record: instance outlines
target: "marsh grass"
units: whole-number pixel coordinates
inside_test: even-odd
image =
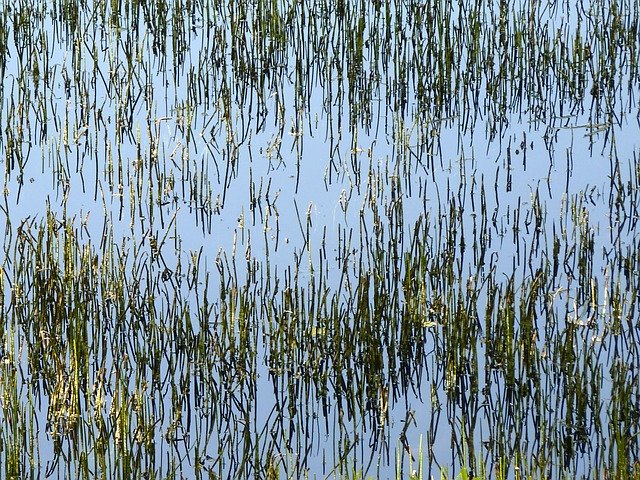
[[[532,2],[318,2],[58,1],[49,5],[27,1],[0,3],[0,144],[4,174],[0,217],[5,223],[0,287],[0,454],[3,478],[230,478],[635,478],[638,473],[638,239],[638,152],[623,141],[637,133],[638,55],[638,5],[633,2],[584,2],[578,5]]]

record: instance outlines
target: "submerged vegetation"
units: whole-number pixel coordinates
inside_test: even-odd
[[[431,1],[125,1],[0,2],[0,149],[4,183],[0,219],[4,226],[0,305],[0,465],[2,478],[542,478],[638,478],[640,474],[640,359],[639,110],[640,5],[633,1]]]

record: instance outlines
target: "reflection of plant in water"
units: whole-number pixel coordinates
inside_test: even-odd
[[[5,223],[0,300],[0,450],[7,478],[46,476],[137,478],[247,478],[450,478],[488,478],[580,476],[634,478],[638,472],[636,350],[638,244],[635,239],[640,171],[636,152],[626,154],[638,86],[638,12],[631,3],[593,3],[587,13],[570,5],[517,4],[386,2],[110,2],[26,2],[0,6],[0,109],[4,175],[0,214]]]

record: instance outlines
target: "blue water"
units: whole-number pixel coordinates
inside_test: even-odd
[[[550,231],[570,239],[581,226],[571,213],[585,209],[594,244],[594,286],[601,300],[612,272],[610,250],[636,249],[634,197],[626,196],[621,206],[631,217],[621,221],[610,208],[612,177],[624,185],[637,179],[639,124],[635,79],[604,109],[592,111],[587,98],[571,112],[568,100],[550,99],[544,113],[515,107],[499,119],[492,105],[462,107],[460,115],[435,110],[428,121],[413,112],[415,102],[410,101],[404,116],[383,102],[393,87],[383,81],[370,102],[372,120],[349,121],[350,101],[329,96],[329,91],[349,90],[347,80],[323,79],[324,72],[312,72],[313,88],[308,96],[296,96],[295,46],[289,45],[281,60],[289,73],[281,85],[267,83],[263,91],[251,93],[252,103],[231,101],[228,112],[217,90],[225,80],[234,99],[247,80],[235,76],[228,53],[219,54],[225,65],[218,70],[199,52],[213,41],[200,17],[193,22],[182,64],[174,64],[171,41],[165,56],[153,54],[153,34],[143,28],[130,44],[125,29],[89,27],[80,43],[64,40],[49,16],[34,22],[34,28],[48,39],[50,84],[22,74],[27,64],[12,42],[2,86],[2,115],[7,119],[26,91],[47,104],[47,118],[28,113],[29,124],[7,126],[32,130],[20,146],[25,165],[11,169],[9,160],[3,161],[5,197],[2,218],[10,231],[22,222],[43,221],[47,209],[73,219],[81,240],[101,251],[110,243],[149,252],[152,237],[158,241],[161,262],[149,266],[157,276],[165,269],[184,279],[177,289],[197,310],[203,299],[186,287],[187,265],[200,254],[200,283],[211,272],[208,296],[219,298],[216,264],[235,259],[240,286],[245,281],[247,258],[273,279],[292,270],[303,287],[325,269],[327,289],[340,292],[345,301],[351,292],[343,282],[357,283],[360,257],[372,269],[367,253],[377,226],[389,237],[389,207],[398,204],[391,187],[394,178],[400,178],[403,228],[402,254],[407,251],[416,221],[429,217],[432,226],[450,215],[452,198],[458,203],[467,251],[459,257],[461,273],[454,290],[479,281],[491,271],[497,279],[533,280],[534,268],[551,249]],[[438,466],[456,471],[461,462],[455,446],[464,428],[489,466],[492,460],[484,447],[492,442],[491,432],[506,419],[494,417],[488,405],[449,399],[443,388],[446,380],[435,354],[443,325],[430,324],[423,367],[414,379],[416,387],[389,400],[389,415],[382,425],[367,415],[344,419],[333,395],[324,406],[313,387],[300,387],[308,397],[291,398],[289,392],[275,392],[266,363],[269,355],[264,324],[257,327],[257,380],[236,392],[218,391],[215,400],[226,417],[212,415],[213,404],[182,411],[191,418],[190,430],[184,418],[174,437],[170,391],[180,388],[180,373],[153,402],[154,408],[167,410],[152,437],[158,453],[147,467],[170,471],[167,458],[179,458],[179,471],[188,478],[195,474],[195,446],[206,468],[228,472],[241,471],[232,454],[243,451],[242,432],[247,430],[259,445],[279,445],[274,455],[290,475],[323,478],[339,474],[338,465],[359,464],[371,475],[386,478],[415,469],[421,441],[430,475],[438,476]],[[583,321],[589,305],[575,298],[580,287],[567,271],[557,276],[558,294],[549,305],[559,323]],[[537,10],[541,24],[548,15],[548,29],[586,33],[587,17],[556,6]],[[47,397],[38,408],[40,463],[65,477],[63,465],[54,463],[53,444],[46,428]],[[485,265],[475,259],[471,245],[480,241],[480,205],[483,200],[491,223]],[[494,394],[483,397],[509,403],[499,373],[494,380],[480,379]],[[591,339],[603,334],[610,310],[599,304]],[[541,214],[544,244],[535,249],[535,212]],[[430,248],[441,252],[444,233],[432,227]],[[189,87],[211,96],[199,105],[189,102]],[[389,68],[369,58],[363,68],[371,73]],[[121,385],[132,392],[140,389],[141,379],[129,378]],[[575,462],[573,471],[588,472],[590,456]],[[344,235],[352,235],[349,258],[343,259]],[[341,460],[336,443],[354,445]],[[157,307],[163,313],[171,302],[158,294]],[[173,375],[168,357],[162,360],[162,375]],[[199,74],[209,79],[210,90],[192,80]],[[82,98],[87,98],[96,111],[82,112]],[[532,433],[538,429],[531,418],[520,419]],[[222,39],[234,41],[219,17]],[[478,354],[478,371],[485,372],[486,358]],[[487,300],[485,290],[478,300],[479,316]],[[201,333],[206,325],[193,322],[193,334]],[[131,48],[137,56],[129,66],[126,52]],[[114,404],[114,391],[106,394],[105,404]],[[408,85],[407,97],[416,98],[415,86]],[[552,423],[563,416],[557,412],[548,414]],[[555,383],[548,393],[562,395]],[[460,6],[450,4],[455,20]],[[98,56],[88,47],[96,40]],[[8,151],[7,131],[1,147]],[[489,97],[482,83],[480,98]],[[5,262],[12,250],[5,244]],[[124,264],[135,269],[131,256]],[[190,398],[198,396],[193,383]],[[478,421],[470,430],[470,416]],[[14,359],[26,366],[26,357]]]

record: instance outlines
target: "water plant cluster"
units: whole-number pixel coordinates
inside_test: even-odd
[[[0,218],[5,230],[0,259],[0,478],[32,478],[637,478],[640,474],[639,238],[640,134],[639,84],[640,6],[637,1],[381,1],[125,1],[0,1],[0,146],[3,181]]]

